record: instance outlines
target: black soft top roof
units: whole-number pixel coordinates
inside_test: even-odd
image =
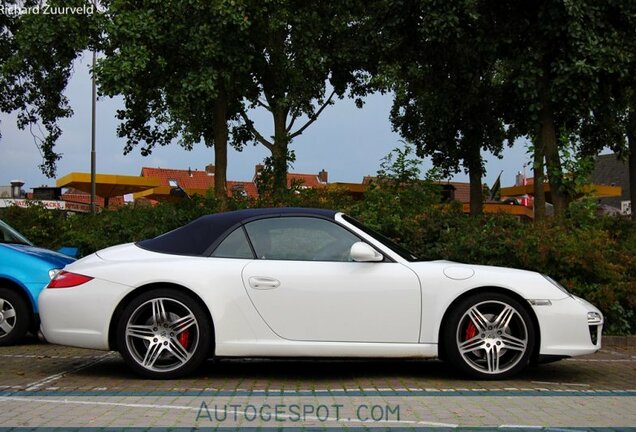
[[[234,211],[203,216],[186,225],[152,239],[142,240],[135,244],[141,248],[155,252],[180,255],[203,256],[212,252],[214,246],[220,242],[230,230],[247,221],[261,218],[285,216],[312,216],[330,219],[334,219],[336,212],[332,210],[305,208],[267,208],[265,209],[250,209]]]

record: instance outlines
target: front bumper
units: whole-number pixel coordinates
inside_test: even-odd
[[[50,343],[92,349],[109,350],[109,329],[113,313],[120,302],[132,288],[119,284],[98,279],[94,279],[86,283],[75,287],[67,288],[44,289],[38,299],[41,321],[40,330],[44,338]]]
[[[537,316],[540,328],[541,341],[539,354],[543,356],[554,356],[569,357],[594,353],[601,348],[602,330],[604,320],[600,311],[590,303],[577,297],[572,296],[559,300],[552,300],[550,305],[532,305]]]

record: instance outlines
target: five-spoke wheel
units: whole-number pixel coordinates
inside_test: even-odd
[[[531,319],[526,309],[516,300],[506,295],[495,293],[483,293],[469,297],[456,306],[445,325],[443,332],[443,341],[449,361],[461,370],[477,378],[486,379],[501,379],[513,375],[527,366],[534,346],[535,332]]]
[[[174,378],[190,373],[205,360],[211,343],[211,326],[207,317],[197,302],[177,290],[160,289],[148,292],[137,297],[125,307],[117,330],[118,347],[123,357],[131,367],[144,376],[152,378]]]

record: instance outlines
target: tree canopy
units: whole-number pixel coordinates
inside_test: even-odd
[[[433,0],[308,1],[300,0],[174,0],[103,0],[98,14],[8,14],[6,8],[19,2],[3,1],[5,12],[0,18],[0,111],[18,113],[18,127],[36,129],[43,160],[42,171],[52,177],[59,157],[54,147],[62,132],[57,121],[72,114],[64,91],[73,71],[73,61],[88,49],[101,51],[96,76],[101,95],[123,97],[118,134],[127,139],[124,153],[138,146],[147,155],[157,146],[178,143],[188,150],[198,142],[214,148],[216,170],[215,189],[218,197],[224,197],[228,142],[239,149],[249,142],[264,146],[272,153],[268,159],[274,192],[286,191],[288,165],[295,158],[291,144],[338,98],[353,96],[361,108],[368,92],[391,91],[395,97],[390,119],[396,131],[415,145],[419,156],[429,157],[447,176],[465,169],[471,180],[471,213],[481,212],[484,151],[496,155],[519,136],[531,139],[534,162],[536,214],[540,219],[544,211],[543,178],[547,176],[557,214],[565,214],[573,194],[566,171],[568,158],[594,155],[608,146],[630,161],[633,195],[636,188],[636,53],[636,2],[623,0],[596,0],[519,2],[511,0],[463,0],[452,2]],[[256,129],[253,119],[254,110],[267,110],[271,115],[273,135]],[[49,4],[90,5],[89,0],[53,1]],[[37,5],[33,0],[19,4]]]
[[[55,14],[49,15],[34,13],[9,13],[14,7],[36,7],[40,2],[30,1],[21,2],[13,1],[2,1],[5,13],[0,16],[0,111],[6,113],[17,112],[17,126],[22,129],[28,128],[31,132],[42,156],[41,171],[51,178],[56,174],[56,163],[62,156],[54,151],[55,144],[62,133],[57,121],[73,114],[67,99],[63,93],[73,72],[73,62],[83,51],[91,46],[90,40],[94,40],[98,28],[94,15],[84,14]],[[83,0],[53,1],[46,2],[52,7],[60,6],[79,7],[87,3]]]
[[[143,156],[149,154],[156,145],[168,145],[176,140],[187,150],[200,141],[215,149],[215,191],[218,198],[225,198],[228,131],[228,122],[237,120],[244,99],[250,97],[256,91],[249,79],[251,51],[247,42],[247,29],[251,27],[246,2],[177,1],[171,2],[148,0],[113,0],[106,3],[102,48],[105,54],[98,64],[97,75],[101,93],[111,96],[123,95],[124,107],[117,114],[121,123],[118,129],[119,136],[127,138],[126,154],[140,143]]]
[[[266,2],[255,0],[249,6],[249,44],[252,51],[250,75],[258,91],[256,97],[247,99],[241,115],[244,122],[234,130],[241,142],[253,142],[261,144],[270,150],[274,190],[281,191],[287,188],[287,166],[295,158],[288,147],[292,140],[302,134],[337,97],[342,97],[349,86],[356,81],[356,71],[360,68],[355,53],[361,43],[358,22],[363,3],[355,0],[309,2],[302,0],[271,0]],[[249,115],[249,109],[262,108],[271,113],[274,135],[268,138],[256,129]]]
[[[420,156],[430,156],[434,164],[447,176],[458,172],[462,166],[468,172],[471,186],[471,213],[480,214],[483,198],[482,180],[484,173],[482,150],[498,155],[506,137],[503,118],[507,103],[502,90],[498,55],[500,40],[499,28],[494,24],[498,3],[466,1],[452,2],[421,1],[419,11],[407,10],[395,11],[395,15],[409,13],[402,19],[410,21],[411,31],[404,32],[398,27],[397,41],[401,36],[409,39],[396,44],[399,50],[396,54],[389,48],[387,59],[395,96],[391,117],[394,127],[403,136],[416,145]],[[409,61],[405,62],[402,56],[405,52]]]

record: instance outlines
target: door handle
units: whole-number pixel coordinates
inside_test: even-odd
[[[249,283],[252,288],[264,290],[276,288],[280,286],[280,281],[276,279],[268,277],[249,277]]]

